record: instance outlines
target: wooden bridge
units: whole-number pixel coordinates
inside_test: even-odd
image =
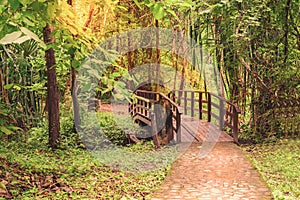
[[[157,127],[157,113],[155,111],[160,102],[168,102],[169,108],[171,111],[173,138],[172,138],[176,143],[185,142],[191,136],[200,142],[204,141],[215,142],[227,142],[232,141],[238,143],[238,135],[239,129],[238,124],[238,116],[240,112],[239,108],[234,104],[219,96],[209,92],[178,90],[174,90],[166,95],[159,92],[141,90],[137,90],[135,93],[135,98],[129,106],[129,112],[134,120],[145,124],[151,126],[152,130],[153,140],[159,131]],[[231,132],[232,137],[228,135],[224,130]]]

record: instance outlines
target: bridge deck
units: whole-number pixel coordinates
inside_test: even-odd
[[[233,138],[223,131],[220,131],[218,127],[212,123],[202,120],[196,119],[186,115],[182,115],[181,118],[182,118],[181,125],[181,141],[184,142],[189,142],[195,139],[199,142],[207,141],[208,142],[234,142]]]

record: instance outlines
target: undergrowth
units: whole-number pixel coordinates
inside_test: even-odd
[[[0,186],[0,198],[13,199],[35,199],[39,198],[50,199],[121,199],[141,199],[146,198],[154,190],[158,187],[166,175],[167,171],[165,168],[150,172],[137,174],[115,170],[102,164],[86,150],[71,148],[67,150],[58,150],[54,151],[44,148],[36,148],[27,144],[11,142],[7,143],[1,142],[0,149],[0,177],[1,181]]]
[[[164,179],[168,171],[168,166],[158,168],[154,171],[136,173],[123,171],[115,169],[103,164],[90,152],[85,149],[78,136],[74,132],[72,119],[67,117],[62,119],[61,123],[62,129],[61,148],[54,151],[47,147],[47,126],[36,127],[27,132],[25,137],[21,137],[21,139],[10,139],[3,137],[0,143],[0,199],[148,199],[153,191],[156,190]],[[106,131],[119,142],[123,141],[123,136],[118,136],[114,137],[114,134],[120,134],[124,132],[117,128],[115,123],[109,120],[112,118],[107,114],[101,114]],[[142,142],[135,145],[128,145],[123,147],[129,152],[149,152],[153,151],[153,144],[150,142]]]
[[[274,142],[264,142],[257,144],[247,145],[243,145],[244,150],[247,151],[251,160],[254,165],[262,175],[265,180],[270,188],[275,199],[282,200],[293,200],[300,199],[300,141],[299,137],[294,139],[278,139]]]

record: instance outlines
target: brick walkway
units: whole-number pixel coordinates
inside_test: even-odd
[[[184,154],[173,164],[169,174],[160,189],[153,194],[152,200],[161,200],[165,199],[169,200],[176,199],[202,199],[200,200],[227,199],[256,199],[260,200],[265,199],[272,199],[271,193],[264,182],[239,147],[230,142],[223,142],[217,143],[214,149],[204,158],[199,158],[200,143],[194,142]]]

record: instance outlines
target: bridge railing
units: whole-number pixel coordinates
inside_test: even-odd
[[[202,120],[206,119],[209,122],[213,122],[217,124],[221,131],[225,126],[232,130],[234,141],[238,143],[238,137],[239,127],[238,116],[240,113],[240,109],[234,104],[228,101],[224,98],[215,94],[208,92],[189,90],[174,90],[168,94],[169,98],[178,104],[183,110],[183,115],[188,115],[192,117],[197,117]]]
[[[164,93],[159,93],[159,100],[165,100],[169,102],[171,107],[171,110],[173,114],[173,121],[175,121],[175,124],[173,124],[173,129],[176,134],[176,142],[179,143],[181,142],[181,118],[182,112],[179,106],[171,99],[166,95],[162,94]]]
[[[133,118],[138,119],[142,121],[148,125],[151,125],[151,113],[155,114],[154,109],[154,105],[159,103],[159,101],[164,100],[168,101],[170,104],[171,109],[173,116],[172,114],[172,119],[174,123],[172,123],[173,128],[172,126],[174,132],[176,136],[176,142],[179,143],[181,142],[181,115],[182,113],[180,107],[171,99],[167,96],[162,93],[155,92],[151,91],[140,90],[136,90],[135,93],[135,98],[134,102],[129,105],[129,112]]]
[[[153,108],[155,101],[141,96],[136,96],[135,99],[132,100],[136,102],[134,102],[129,104],[129,113],[132,117],[134,119],[140,120],[146,124],[150,125],[151,121],[151,111],[153,111]]]

